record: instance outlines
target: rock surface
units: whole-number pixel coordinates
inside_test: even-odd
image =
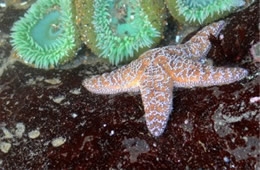
[[[100,95],[93,94],[84,89],[81,84],[82,80],[86,77],[108,71],[114,68],[102,62],[96,62],[95,65],[82,62],[83,64],[69,69],[43,70],[31,68],[21,63],[9,61],[8,57],[11,53],[11,47],[9,43],[10,29],[14,21],[18,19],[17,14],[22,15],[24,11],[9,8],[5,9],[0,8],[0,62],[2,75],[0,79],[0,169],[107,169],[111,168],[120,169],[167,169],[192,169],[196,168],[211,169],[255,169],[260,168],[259,125],[260,116],[259,111],[260,107],[259,76],[259,63],[255,62],[249,50],[251,46],[259,41],[258,5],[259,0],[249,7],[226,18],[228,25],[221,33],[224,39],[218,37],[213,40],[215,48],[212,48],[208,57],[215,61],[217,65],[222,65],[234,63],[249,70],[249,76],[242,81],[228,85],[205,88],[181,89],[176,89],[173,100],[174,108],[165,132],[160,138],[154,138],[148,133],[143,116],[144,112],[140,94]],[[37,132],[36,137],[31,137],[32,130]],[[5,63],[9,63],[8,67],[4,70]],[[91,60],[91,56],[86,58]]]

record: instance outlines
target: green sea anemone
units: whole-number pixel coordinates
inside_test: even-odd
[[[163,21],[165,18],[165,10],[163,1],[153,0],[113,0],[76,0],[77,15],[79,19],[78,23],[80,28],[83,40],[92,51],[97,55],[108,59],[111,63],[116,65],[121,62],[138,55],[149,47],[156,45],[161,38],[161,34],[163,31]]]
[[[245,4],[246,3],[242,0],[166,0],[166,4],[170,12],[175,19],[182,23],[188,23],[186,22],[196,25],[201,24],[205,24],[222,17],[226,15],[232,11],[232,10]]]
[[[12,28],[12,32],[11,36],[12,38],[11,43],[20,59],[26,63],[33,66],[37,68],[52,68],[56,66],[64,63],[74,57],[77,50],[80,44],[79,40],[79,36],[76,31],[75,20],[75,12],[73,8],[73,3],[69,0],[39,0],[33,4],[23,17],[18,21],[16,22]]]

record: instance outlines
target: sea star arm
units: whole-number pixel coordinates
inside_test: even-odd
[[[179,59],[179,60],[173,63],[172,61],[170,64],[172,66],[165,66],[165,68],[174,81],[174,86],[179,87],[188,87],[186,88],[195,87],[203,87],[210,86],[227,84],[235,82],[240,80],[247,76],[248,72],[247,70],[242,68],[236,67],[232,68],[226,67],[215,67],[211,65],[207,65],[199,63],[200,62],[194,62],[193,60],[189,60],[181,61],[185,59]]]
[[[128,65],[122,67],[110,73],[106,73],[100,76],[96,76],[83,81],[83,86],[92,92],[103,94],[112,94],[121,92],[138,91],[140,90],[144,106],[146,123],[151,134],[155,136],[159,136],[163,133],[172,110],[172,93],[173,87],[184,87],[188,88],[197,86],[201,87],[226,84],[234,82],[243,79],[248,73],[248,71],[242,68],[215,67],[207,64],[202,64],[199,60],[207,54],[211,45],[208,38],[210,34],[217,35],[224,25],[224,21],[219,21],[208,26],[197,33],[191,40],[186,43],[175,46],[169,46],[150,50],[141,55],[138,59],[132,62]]]
[[[185,50],[189,55],[191,57],[197,60],[206,57],[211,47],[211,44],[209,38],[210,35],[217,36],[221,30],[222,30],[225,25],[225,23],[222,19],[221,21],[213,23],[207,26],[202,29],[194,36],[188,41],[184,44],[185,48]]]
[[[113,94],[123,92],[134,92],[139,91],[139,81],[143,66],[141,61],[138,61],[141,59],[137,59],[129,64],[129,65],[122,66],[122,67],[109,73],[104,73],[104,74],[85,79],[82,84],[85,88],[91,92],[99,94]]]
[[[156,68],[148,69],[145,74],[142,78],[140,84],[140,90],[144,107],[146,124],[150,133],[154,136],[160,136],[164,131],[170,114],[172,110],[172,96],[173,82],[169,76],[162,70],[163,69],[158,67]]]

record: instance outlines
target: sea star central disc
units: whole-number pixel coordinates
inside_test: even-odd
[[[87,79],[83,80],[83,86],[92,92],[102,94],[110,94],[124,92],[140,91],[144,105],[146,124],[151,134],[155,136],[160,136],[164,131],[172,109],[172,91],[174,87],[183,87],[187,88],[198,87],[202,87],[227,84],[243,79],[248,74],[247,70],[240,68],[215,67],[206,63],[201,63],[200,60],[206,56],[211,46],[210,42],[208,38],[210,34],[217,36],[224,25],[224,21],[220,21],[207,26],[200,31],[186,43],[173,46],[167,46],[150,50],[141,55],[138,59],[132,62],[128,65],[122,67],[117,70]]]

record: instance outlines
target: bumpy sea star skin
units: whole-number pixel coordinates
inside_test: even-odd
[[[224,25],[224,21],[220,21],[205,27],[186,43],[173,46],[167,46],[150,50],[141,55],[138,59],[133,61],[128,65],[122,67],[117,70],[87,79],[83,80],[83,86],[93,93],[104,94],[112,94],[122,92],[141,92],[142,100],[144,105],[146,124],[151,134],[155,136],[160,136],[164,131],[170,114],[172,110],[172,93],[173,87],[183,87],[187,88],[196,87],[202,87],[227,84],[243,79],[248,74],[247,70],[240,68],[215,67],[206,63],[201,62],[201,59],[206,56],[211,46],[210,42],[208,38],[210,34],[217,36]]]

